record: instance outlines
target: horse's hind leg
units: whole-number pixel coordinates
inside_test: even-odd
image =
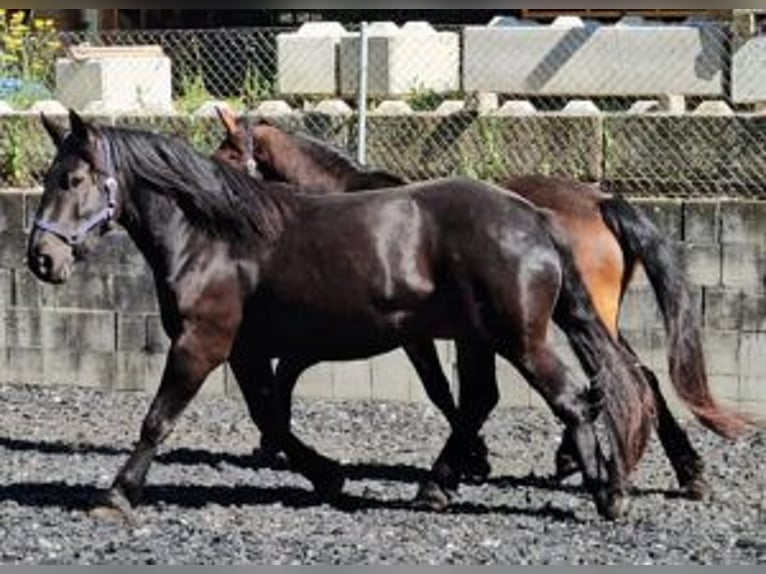
[[[575,447],[577,459],[583,472],[585,486],[594,497],[599,512],[607,516],[613,516],[619,512],[620,499],[615,498],[616,493],[610,489],[613,477],[606,463],[598,442],[593,422],[597,414],[596,407],[591,400],[591,393],[587,385],[575,378],[547,341],[541,340],[532,344],[523,346],[513,346],[499,345],[498,352],[518,368],[524,377],[546,402],[554,413],[565,425]]]
[[[241,389],[252,418],[277,449],[285,453],[291,466],[311,481],[318,495],[324,499],[333,499],[340,493],[344,480],[341,468],[338,463],[323,456],[300,441],[290,430],[289,406],[284,404],[286,392],[276,387],[280,380],[275,379],[268,359],[255,356],[243,345],[237,345],[229,360],[230,364]]]
[[[452,430],[456,428],[458,421],[458,411],[452,394],[450,390],[450,384],[442,368],[434,342],[430,339],[404,346],[406,354],[415,368],[424,387],[427,396],[446,418]],[[488,450],[482,438],[477,434],[467,445],[467,457],[465,463],[465,474],[473,482],[482,482],[490,475],[491,467],[487,459],[488,455]]]
[[[704,476],[704,462],[692,445],[687,434],[672,414],[661,392],[659,381],[652,370],[641,363],[640,367],[653,393],[656,411],[655,423],[658,435],[666,455],[674,470],[681,489],[689,498],[696,499],[704,498],[710,491],[710,487]],[[621,335],[620,342],[632,355],[637,356],[626,340]]]
[[[460,340],[456,342],[458,376],[460,387],[460,400],[455,422],[451,434],[433,466],[430,480],[421,486],[416,500],[434,509],[442,509],[448,505],[452,494],[457,490],[460,478],[471,460],[474,446],[482,426],[497,403],[499,397],[495,372],[494,353],[487,344],[477,341]]]

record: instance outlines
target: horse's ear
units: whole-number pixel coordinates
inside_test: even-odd
[[[237,127],[236,118],[232,112],[229,109],[217,106],[215,108],[219,118],[223,124],[226,130],[229,135],[234,135],[237,131]]]
[[[86,121],[74,110],[69,108],[69,114],[70,128],[73,136],[78,140],[84,142],[88,140],[88,127]]]
[[[40,117],[44,127],[57,148],[61,146],[65,136],[65,130],[63,127],[56,123],[43,113],[41,111]]]

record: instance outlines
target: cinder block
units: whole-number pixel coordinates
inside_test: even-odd
[[[0,358],[2,361],[2,367],[0,370],[0,382],[18,384],[41,384],[44,382],[43,365],[43,352],[40,348],[35,349],[29,348],[15,348],[9,347],[4,349],[0,349]]]
[[[743,293],[739,290],[716,287],[704,287],[704,322],[705,328],[712,330],[741,330],[743,323],[743,309],[742,305]]]
[[[754,244],[766,250],[766,234],[764,230],[766,226],[766,203],[754,201],[740,200],[736,201],[727,201],[723,203],[721,211],[721,240],[725,243]]]
[[[64,349],[43,349],[43,367],[44,381],[46,385],[65,385],[112,388],[116,365],[115,354],[111,352],[96,352],[84,350]]]
[[[361,360],[356,361],[332,362],[333,384],[333,397],[341,399],[368,399],[372,398],[371,372],[369,361]]]
[[[116,343],[118,351],[147,352],[147,317],[142,314],[129,314],[119,313],[117,319],[117,339]]]
[[[722,247],[722,281],[725,286],[732,287],[739,287],[745,290],[762,292],[766,291],[766,250],[755,244],[736,244],[724,243]]]
[[[165,332],[159,315],[154,314],[146,315],[146,347],[148,352],[153,353],[159,353],[167,351],[170,345],[170,341]]]
[[[703,345],[707,364],[710,375],[738,375],[740,368],[739,360],[740,352],[740,333],[736,331],[714,331],[706,330],[704,333],[704,340]]]
[[[0,269],[0,309],[3,309],[12,305],[13,276],[11,271],[4,269]]]
[[[741,399],[741,391],[740,387],[741,381],[741,375],[736,375],[709,374],[709,385],[714,396],[721,401],[729,404],[738,403]]]
[[[657,227],[662,236],[669,241],[671,248],[679,248],[678,244],[683,238],[683,227],[685,202],[681,200],[669,198],[665,199],[661,198],[635,200],[632,202],[644,212],[653,222]]]
[[[722,284],[721,274],[722,272],[722,253],[720,244],[712,244],[708,243],[696,244],[689,243],[684,245],[684,256],[686,261],[687,277],[692,284],[703,286],[718,286]]]
[[[0,195],[0,267],[9,269],[23,267],[26,254],[27,237],[23,230],[23,193],[4,190]]]
[[[389,353],[371,358],[370,363],[372,382],[372,397],[378,399],[400,400],[405,401],[409,399],[410,393],[410,386],[421,384],[413,367],[404,352],[399,349]]]
[[[296,387],[295,395],[310,398],[331,398],[334,396],[333,385],[333,364],[328,362],[324,362],[312,366],[301,374]]]
[[[740,360],[740,376],[749,378],[752,381],[759,380],[762,387],[766,388],[766,361],[763,356],[766,349],[766,333],[741,333]],[[766,391],[759,397],[766,400]],[[744,397],[748,400],[752,400],[753,397]]]
[[[721,239],[721,232],[722,204],[719,200],[700,200],[685,200],[683,211],[683,240],[689,243],[697,244],[704,243],[718,243]]]
[[[742,292],[742,330],[746,332],[766,332],[766,295],[747,292]]]
[[[40,349],[42,345],[41,336],[41,314],[39,309],[33,309],[7,308],[5,314],[6,344],[8,348],[17,349]]]
[[[318,94],[333,95],[337,93],[338,46],[342,37],[348,33],[342,25],[336,22],[306,22],[295,32],[281,33],[277,35],[277,87],[280,94]]]
[[[635,331],[660,328],[661,329],[663,325],[661,316],[654,292],[650,286],[640,287],[631,285],[631,287],[626,291],[621,305],[619,319],[619,326],[621,330]]]
[[[69,309],[65,310],[43,309],[41,313],[41,345],[44,350],[53,350],[70,351],[75,354],[79,352],[86,353],[110,353],[115,350],[116,334],[115,313],[108,311],[86,311]]]
[[[113,276],[114,297],[116,310],[128,313],[157,313],[159,309],[154,281],[151,275],[139,274],[133,275],[117,275]]]
[[[109,274],[122,276],[129,275],[136,275],[151,278],[151,272],[143,256],[126,233],[121,231],[113,231],[103,236],[96,245],[94,249],[88,256],[88,268],[103,274]]]
[[[67,282],[61,285],[53,285],[40,283],[40,304],[45,307],[61,307],[85,309],[114,310],[114,290],[111,276],[91,273],[82,268],[77,268]]]
[[[505,406],[526,408],[530,406],[530,399],[531,387],[518,371],[518,370],[503,358],[498,357],[496,360],[496,372],[500,396],[500,405]]]
[[[22,308],[39,308],[41,305],[42,297],[43,283],[39,280],[26,268],[20,268],[12,270],[13,292],[14,298],[13,305]]]

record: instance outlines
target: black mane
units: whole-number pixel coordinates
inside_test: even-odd
[[[112,146],[116,170],[126,178],[145,183],[158,193],[174,199],[192,224],[216,236],[240,239],[255,235],[269,240],[281,232],[294,203],[294,193],[285,185],[258,181],[220,161],[208,158],[180,139],[141,130],[104,127],[98,131]]]

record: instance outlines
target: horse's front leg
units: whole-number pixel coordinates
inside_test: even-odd
[[[295,368],[285,372],[285,381],[274,375],[268,358],[255,355],[243,344],[236,346],[230,359],[230,364],[240,387],[253,420],[275,450],[284,452],[291,466],[311,481],[318,495],[324,499],[333,500],[341,491],[344,480],[341,467],[338,463],[323,456],[303,443],[290,430],[289,404],[288,400],[297,377],[303,369],[298,366],[304,363],[291,363]],[[283,381],[289,388],[279,388]]]
[[[173,342],[169,351],[160,386],[143,422],[139,440],[130,456],[118,473],[109,491],[107,501],[109,506],[123,512],[127,518],[132,506],[138,501],[152,460],[161,444],[171,432],[179,416],[200,388],[210,372],[225,361],[224,349],[231,346],[219,338],[214,345],[208,337],[204,337],[193,330],[184,333]]]

